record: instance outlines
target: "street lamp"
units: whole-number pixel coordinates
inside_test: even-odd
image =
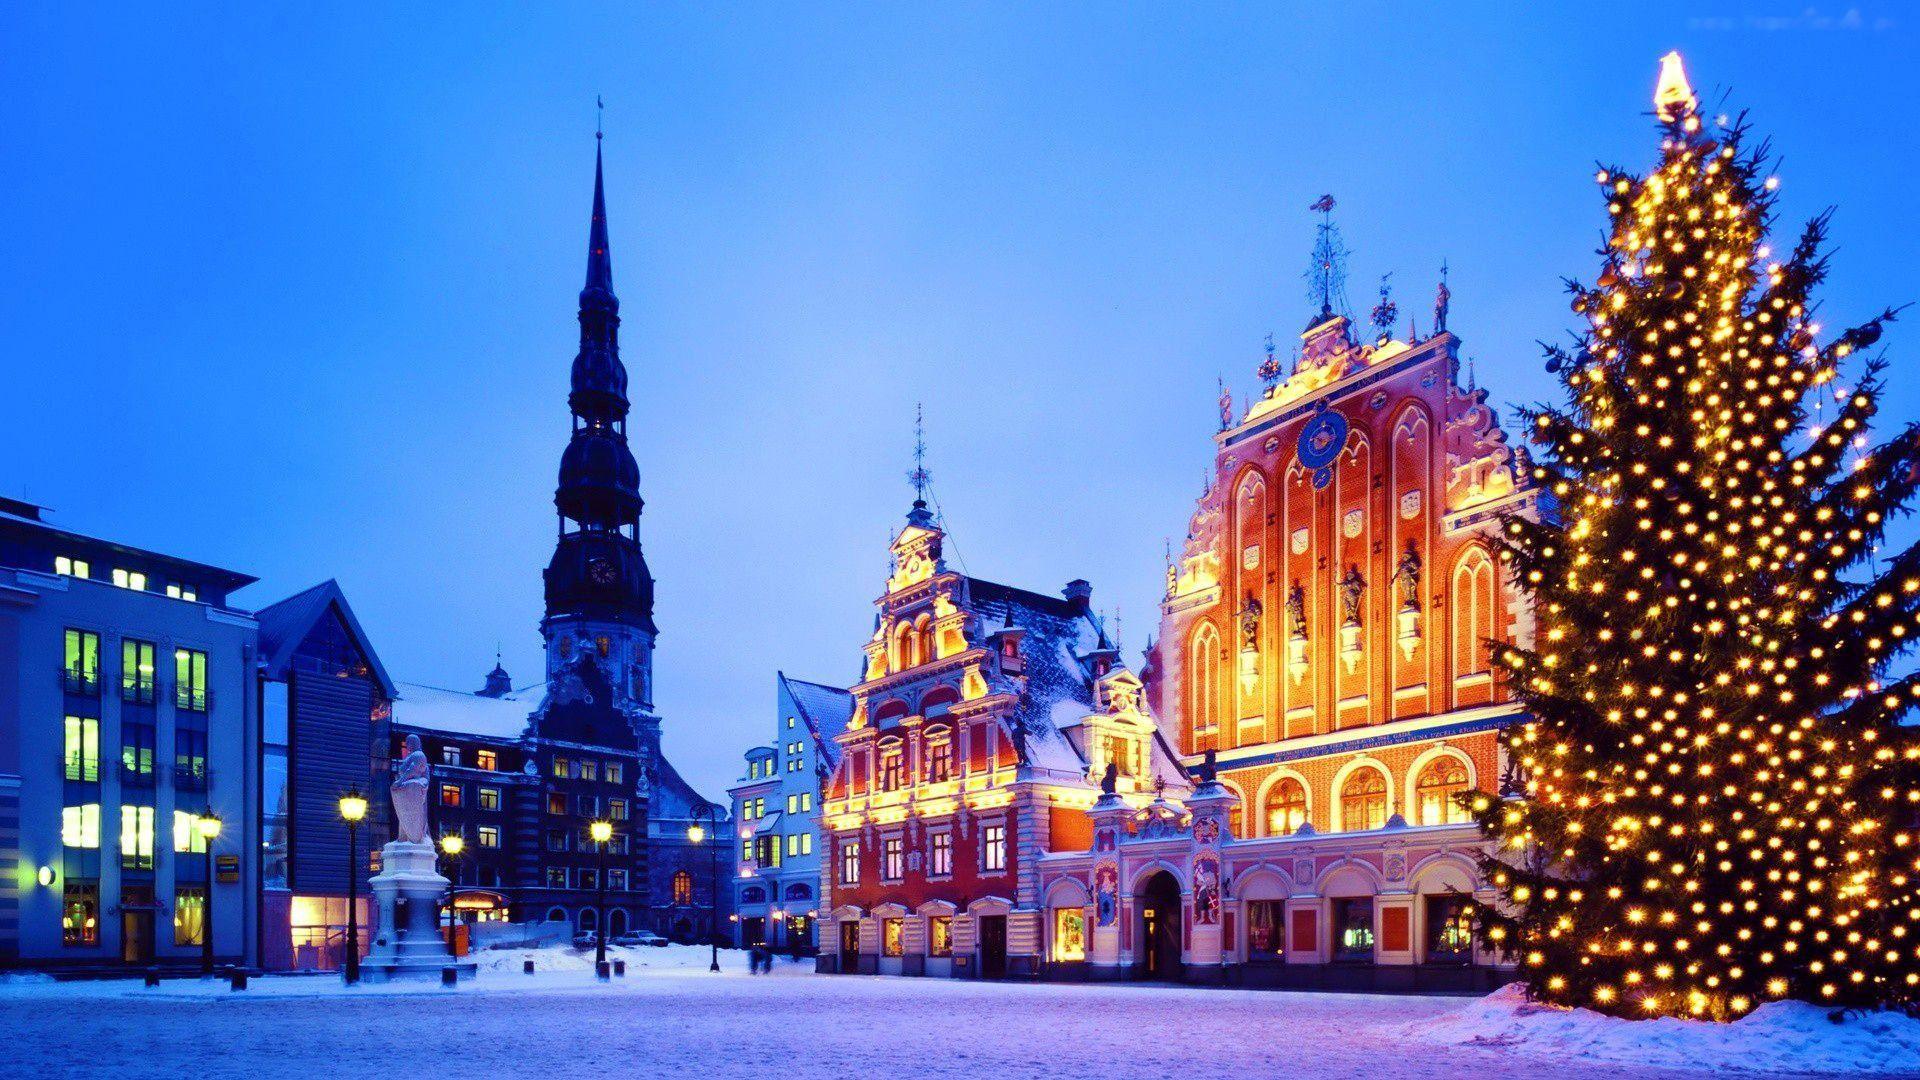
[[[209,807],[196,819],[195,827],[202,840],[206,881],[205,901],[202,918],[202,962],[203,976],[211,978],[214,971],[213,923],[214,873],[213,843],[221,831],[222,821]]]
[[[454,902],[455,883],[458,877],[457,860],[464,849],[464,836],[458,833],[443,834],[440,840],[440,846],[448,861],[449,879],[447,909],[447,950],[449,956],[457,956],[455,939],[456,929]]]
[[[357,984],[359,978],[358,922],[357,911],[357,885],[359,868],[357,849],[357,828],[368,812],[368,800],[356,790],[351,790],[338,800],[339,813],[347,827],[349,839],[349,890],[347,948],[344,979],[347,985]]]
[[[596,947],[596,973],[599,977],[606,978],[607,969],[606,950],[607,928],[606,915],[607,851],[613,828],[610,821],[597,820],[590,823],[589,829],[590,837],[598,847],[599,856],[597,878]]]
[[[770,913],[773,926],[769,929],[767,945],[770,951],[778,950],[781,932],[785,927],[786,914],[783,908],[775,906]]]
[[[709,802],[706,808],[710,829],[704,829],[696,822],[689,827],[687,835],[690,842],[698,846],[711,832],[716,842],[710,847],[711,879],[709,926],[710,950],[710,972],[720,972],[717,956],[718,927],[717,920],[719,881],[718,806]]]

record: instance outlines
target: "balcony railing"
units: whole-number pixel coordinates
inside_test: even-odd
[[[210,692],[205,688],[177,684],[175,688],[175,705],[177,709],[195,712],[205,712],[209,709],[211,698]]]
[[[99,683],[98,672],[62,666],[60,670],[63,690],[68,695],[93,697],[99,694]]]
[[[153,680],[123,679],[122,686],[122,700],[128,703],[149,705],[154,703],[156,696],[156,685]]]
[[[176,790],[189,791],[204,791],[207,787],[207,771],[203,762],[193,764],[176,764],[174,770],[174,783]]]

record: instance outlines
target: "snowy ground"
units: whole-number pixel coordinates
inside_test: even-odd
[[[743,953],[721,952],[722,974],[709,973],[705,949],[627,949],[628,977],[601,986],[591,978],[591,956],[563,948],[482,953],[479,979],[450,991],[433,983],[345,988],[328,976],[261,978],[242,994],[190,979],[147,990],[137,982],[55,983],[0,979],[0,1076],[227,1077],[312,1079],[338,1075],[454,1076],[640,1076],[669,1078],[1026,1077],[1126,1080],[1155,1077],[1357,1076],[1375,1080],[1536,1077],[1550,1069],[1554,1080],[1624,1080],[1705,1075],[1920,1075],[1920,1022],[1895,1017],[1835,1028],[1819,1011],[1797,1006],[1726,1028],[1668,1020],[1635,1024],[1579,1013],[1532,1009],[1504,994],[1481,1000],[1113,986],[1037,985],[811,975],[810,965],[776,961],[774,977],[749,977]],[[526,955],[536,956],[536,975],[519,972]]]

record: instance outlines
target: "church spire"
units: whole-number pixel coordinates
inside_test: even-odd
[[[591,219],[588,260],[584,292],[600,291],[612,299],[612,275],[604,193],[601,141],[603,137],[601,132],[596,131],[596,156],[595,179]]]

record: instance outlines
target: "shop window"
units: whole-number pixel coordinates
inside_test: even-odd
[[[63,885],[62,910],[62,942],[64,946],[84,947],[99,945],[99,886],[96,880],[68,878]]]
[[[1474,907],[1471,898],[1463,895],[1431,895],[1426,898],[1426,960],[1431,963],[1464,964],[1472,962]]]
[[[901,957],[904,952],[904,919],[899,917],[885,918],[882,924],[883,936],[882,934],[883,955],[889,957]]]
[[[1374,955],[1373,904],[1372,897],[1357,898],[1337,898],[1332,900],[1334,940],[1334,960],[1344,962],[1372,962]]]
[[[201,946],[204,939],[207,896],[205,886],[176,887],[173,908],[174,942],[176,946]]]
[[[1063,907],[1054,909],[1052,960],[1057,961],[1083,961],[1086,956],[1085,925],[1084,909],[1077,907]]]
[[[1283,936],[1285,913],[1285,902],[1281,900],[1257,900],[1247,902],[1248,958],[1253,961],[1280,962],[1284,960],[1285,948]]]
[[[948,916],[936,916],[929,919],[928,954],[933,957],[952,957],[952,918]]]

